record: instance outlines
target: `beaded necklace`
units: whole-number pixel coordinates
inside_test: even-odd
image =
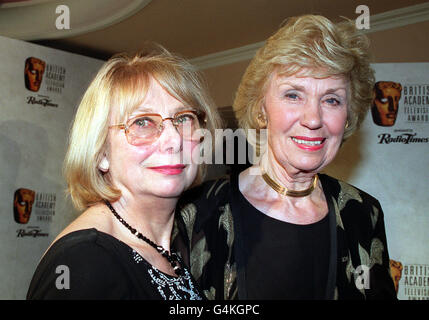
[[[120,222],[134,235],[139,239],[144,241],[157,250],[162,256],[168,260],[177,276],[182,275],[182,269],[181,269],[177,254],[173,252],[170,252],[162,247],[162,246],[157,244],[145,236],[137,230],[129,225],[116,211],[107,199],[105,202],[107,206],[111,211],[115,217]]]

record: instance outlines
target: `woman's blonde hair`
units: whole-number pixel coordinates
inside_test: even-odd
[[[350,93],[347,125],[344,132],[343,141],[349,137],[359,127],[371,105],[374,80],[374,72],[370,65],[369,42],[368,38],[357,30],[353,22],[348,20],[338,23],[334,23],[322,16],[314,15],[304,15],[287,19],[285,25],[267,40],[263,47],[259,49],[247,69],[238,88],[233,106],[240,127],[244,129],[260,129],[257,118],[263,104],[267,86],[273,74],[277,72],[282,75],[290,76],[307,69],[309,74],[299,74],[321,78],[332,76],[344,76],[350,81]]]
[[[160,45],[152,44],[147,49],[133,56],[125,54],[115,55],[103,65],[89,86],[82,99],[76,114],[71,130],[68,149],[64,163],[64,173],[68,186],[67,190],[76,209],[82,210],[102,200],[116,201],[120,196],[120,191],[114,187],[109,179],[109,174],[104,174],[97,168],[106,150],[106,141],[108,134],[109,119],[112,108],[117,108],[120,119],[114,119],[115,123],[123,123],[129,115],[141,105],[147,92],[151,78],[155,79],[169,94],[186,105],[206,113],[206,129],[213,133],[215,128],[219,127],[220,119],[201,75],[192,65],[185,60],[170,53]],[[200,165],[195,184],[201,182],[205,173],[205,165]]]

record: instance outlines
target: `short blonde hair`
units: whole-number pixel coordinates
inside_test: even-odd
[[[263,47],[259,49],[245,72],[237,91],[233,106],[240,127],[244,129],[260,129],[256,118],[261,111],[268,83],[275,72],[285,75],[293,75],[307,68],[311,72],[305,76],[322,78],[332,76],[345,76],[350,82],[350,94],[348,114],[348,125],[344,132],[343,141],[351,135],[359,127],[371,105],[374,80],[374,72],[370,65],[369,42],[368,38],[359,32],[352,21],[344,21],[337,24],[322,16],[314,15],[304,15],[287,19],[285,25],[267,40]]]
[[[82,99],[76,114],[71,130],[68,150],[64,162],[64,173],[68,186],[67,191],[70,195],[74,205],[78,210],[82,210],[102,200],[116,201],[122,193],[114,187],[109,179],[109,174],[104,174],[97,168],[106,150],[106,141],[108,134],[109,119],[112,108],[117,108],[119,116],[116,123],[124,122],[129,115],[143,102],[152,76],[169,94],[186,105],[206,113],[206,129],[212,132],[219,126],[220,119],[214,104],[208,94],[207,88],[200,73],[184,59],[170,53],[160,45],[151,44],[146,51],[130,56],[126,54],[115,55],[104,64],[89,86]],[[195,184],[201,182],[205,173],[205,167],[200,164]]]

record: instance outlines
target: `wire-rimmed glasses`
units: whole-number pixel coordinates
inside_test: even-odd
[[[163,121],[170,120],[184,140],[201,141],[201,135],[194,135],[196,130],[205,127],[206,120],[204,111],[189,110],[185,110],[177,113],[172,117],[163,118],[160,114],[152,113],[139,114],[128,119],[126,123],[120,124],[110,125],[109,128],[117,127],[124,130],[127,138],[128,143],[135,146],[152,143],[161,136],[164,126]]]

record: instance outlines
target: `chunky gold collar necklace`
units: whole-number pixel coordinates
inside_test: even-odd
[[[317,174],[313,177],[313,181],[312,185],[308,188],[304,190],[298,190],[300,191],[292,190],[288,190],[286,187],[282,186],[276,182],[266,173],[262,167],[260,167],[262,173],[262,177],[267,184],[274,190],[278,193],[284,196],[297,197],[304,197],[311,194],[312,192],[315,188],[317,184],[318,179],[318,175]]]

